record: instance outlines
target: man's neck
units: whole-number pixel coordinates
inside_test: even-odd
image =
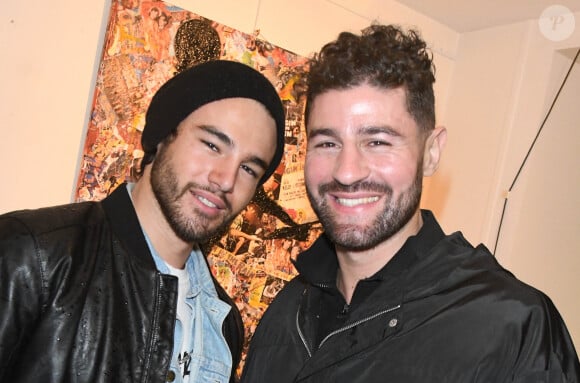
[[[357,285],[360,280],[368,278],[375,274],[385,266],[395,255],[402,247],[409,237],[416,235],[423,224],[420,211],[418,210],[405,226],[391,237],[372,248],[358,251],[337,246],[336,250],[339,266],[337,274],[337,286],[348,304],[350,303]]]
[[[132,192],[132,198],[134,207],[140,223],[143,229],[149,238],[153,247],[158,254],[166,263],[175,268],[183,269],[188,258],[192,250],[193,245],[182,240],[177,236],[167,221],[154,194],[148,179],[141,178],[136,184]]]

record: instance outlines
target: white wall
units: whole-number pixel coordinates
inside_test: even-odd
[[[571,62],[570,58],[559,52],[564,48],[580,47],[580,28],[566,41],[554,43],[541,34],[536,20],[463,34],[460,38],[451,86],[445,112],[445,122],[449,131],[449,143],[438,174],[430,183],[433,190],[444,191],[442,195],[430,194],[427,202],[439,214],[443,227],[453,230],[459,227],[472,242],[481,241],[494,250],[505,196],[542,122]],[[578,105],[580,86],[578,68],[570,80],[509,197],[496,254],[499,261],[520,279],[546,292],[556,304],[565,320],[576,344],[580,344],[580,307],[578,303],[580,259],[580,172],[580,109]]]
[[[472,33],[461,36],[450,89],[444,123],[448,130],[448,142],[437,174],[431,181],[431,188],[437,191],[424,200],[436,213],[445,229],[452,231],[460,228],[468,239],[477,242],[483,241],[482,225],[485,221],[489,198],[494,186],[495,176],[501,151],[503,134],[506,130],[517,76],[522,43],[525,36],[525,27],[517,25],[491,29]]]
[[[498,252],[505,260],[504,264],[516,272],[519,278],[548,293],[556,304],[568,325],[576,344],[580,344],[580,309],[578,304],[580,259],[580,110],[578,101],[580,94],[580,62],[577,62],[560,95],[509,198],[504,222],[507,235],[501,237]],[[570,58],[558,52],[556,67],[565,66],[567,70],[571,63]],[[559,84],[562,79],[561,70],[556,70],[555,74]]]
[[[49,2],[34,0],[30,1],[11,1],[3,5],[2,18],[0,24],[0,50],[3,54],[0,62],[0,178],[2,185],[0,192],[0,212],[27,207],[35,207],[63,203],[71,201],[78,159],[90,104],[102,39],[101,32],[105,26],[105,14],[109,12],[103,1],[78,2],[61,0]]]
[[[580,307],[578,303],[580,260],[580,159],[580,110],[578,102],[580,95],[580,62],[574,66],[509,197],[497,252],[497,257],[521,279],[548,293],[559,309],[567,324],[577,347],[580,343]],[[526,63],[521,73],[521,89],[515,101],[512,128],[507,138],[509,145],[504,155],[505,171],[500,175],[502,187],[507,188],[506,175],[511,183],[522,160],[548,111],[580,45],[580,31],[564,43],[556,44],[547,41],[532,27],[525,56]],[[576,20],[580,20],[580,14],[576,14]]]
[[[564,43],[551,43],[540,35],[534,21],[459,35],[440,24],[389,0],[297,0],[290,2],[275,0],[215,0],[211,1],[175,0],[176,5],[247,33],[260,29],[261,36],[272,43],[302,55],[308,55],[343,30],[358,31],[372,20],[398,23],[419,28],[435,52],[437,75],[436,90],[438,121],[449,128],[449,142],[438,174],[426,182],[424,206],[434,209],[447,232],[461,229],[473,243],[482,242],[493,248],[503,200],[503,193],[508,187],[541,121],[564,67],[555,52],[559,49],[580,45],[580,14],[576,14],[577,31]],[[71,202],[109,7],[109,0],[74,1],[70,0],[6,2],[0,23],[0,165],[0,212]],[[571,260],[580,255],[578,239],[570,236],[579,215],[577,184],[570,186],[573,194],[563,196],[552,191],[570,187],[561,184],[534,192],[547,172],[557,168],[560,180],[579,167],[563,170],[564,159],[542,167],[543,161],[537,158],[527,169],[526,177],[511,199],[497,256],[519,276],[549,293],[561,310],[578,344],[580,336],[580,312],[573,293],[580,291],[572,273],[579,266]],[[556,204],[553,212],[567,211],[568,222],[555,215],[547,222],[524,214],[539,201]],[[538,236],[538,221],[547,231]]]

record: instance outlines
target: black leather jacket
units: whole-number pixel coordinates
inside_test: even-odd
[[[165,382],[171,360],[176,315],[177,281],[175,277],[158,273],[141,230],[126,188],[124,184],[101,202],[87,202],[34,210],[13,212],[0,216],[0,382]],[[243,329],[240,315],[236,307],[219,285],[215,283],[220,298],[231,305],[232,309],[224,322],[223,330],[233,355],[233,372],[239,361],[243,339]]]
[[[337,382],[360,383],[386,382],[395,383],[578,383],[580,379],[580,365],[572,341],[558,312],[548,297],[518,280],[499,265],[483,245],[473,248],[459,232],[446,237],[430,212],[423,211],[424,224],[417,236],[411,238],[387,265],[374,276],[359,282],[347,313],[335,311],[334,316],[346,316],[343,325],[328,329],[328,295],[337,294],[336,283],[337,261],[333,246],[325,236],[318,239],[309,250],[299,255],[296,266],[301,275],[288,284],[276,297],[263,316],[251,342],[242,377],[243,383],[324,383]],[[367,290],[366,297],[355,304],[355,296]]]

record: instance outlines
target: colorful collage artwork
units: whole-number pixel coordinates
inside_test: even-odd
[[[286,142],[283,162],[272,177],[265,183],[249,206],[237,217],[226,234],[204,245],[213,272],[236,302],[242,313],[246,328],[246,345],[265,309],[278,292],[296,273],[291,261],[301,249],[307,248],[319,234],[321,229],[306,197],[302,172],[305,152],[305,134],[302,114],[304,107],[304,73],[307,69],[305,58],[271,44],[259,38],[259,34],[246,34],[162,1],[146,0],[113,0],[94,95],[90,119],[83,149],[75,196],[77,201],[100,200],[121,183],[133,180],[143,154],[140,145],[140,137],[145,121],[145,112],[152,96],[161,85],[176,73],[197,63],[218,58],[242,62],[262,72],[277,88],[286,111]]]

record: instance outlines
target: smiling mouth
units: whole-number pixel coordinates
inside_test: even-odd
[[[207,199],[201,196],[197,196],[197,199],[203,204],[211,208],[217,208],[217,205],[213,203]]]
[[[346,198],[336,198],[336,201],[341,205],[349,207],[352,207],[365,204],[373,203],[379,200],[379,196],[375,196],[373,197],[369,197],[352,199]]]

